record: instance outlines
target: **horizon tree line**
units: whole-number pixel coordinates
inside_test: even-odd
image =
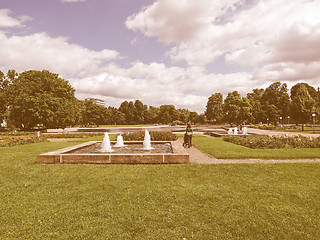
[[[287,119],[303,125],[315,120],[314,113],[317,117],[320,113],[320,92],[306,83],[298,83],[291,88],[290,93],[285,83],[275,82],[265,89],[254,89],[243,98],[237,91],[230,92],[224,100],[222,93],[214,93],[208,98],[205,113],[200,115],[196,112],[192,112],[187,109],[178,109],[173,105],[161,105],[160,107],[148,106],[144,104],[139,100],[122,102],[119,108],[102,106],[97,104],[92,100],[78,100],[75,96],[75,90],[68,81],[61,78],[56,74],[45,70],[41,71],[31,70],[18,74],[15,70],[9,70],[6,75],[0,71],[0,122],[6,120],[11,127],[22,129],[30,129],[42,125],[46,128],[63,128],[76,125],[103,125],[158,124],[184,124],[188,122],[197,123],[203,123],[207,120],[216,123],[248,124],[253,123],[271,123],[276,124]]]
[[[271,123],[275,125],[283,123],[295,122],[302,125],[316,121],[320,113],[320,90],[313,87],[306,83],[299,83],[293,86],[290,90],[290,94],[289,96],[287,85],[287,83],[275,82],[265,89],[254,89],[243,98],[237,91],[230,92],[224,100],[221,93],[213,93],[208,99],[205,114],[206,118],[216,123],[222,123],[247,124],[251,123],[255,124],[260,123]]]
[[[97,104],[92,100],[78,100],[75,96],[75,90],[68,81],[61,78],[56,74],[45,70],[41,71],[31,70],[23,72],[19,74],[14,70],[9,70],[6,75],[0,71],[0,123],[6,120],[11,128],[16,128],[25,130],[34,128],[40,125],[46,128],[64,128],[68,126],[81,125],[96,125],[149,124],[161,123],[164,124],[184,124],[189,121],[196,123],[204,120],[203,116],[199,116],[197,112],[192,112],[187,109],[176,109],[174,105],[161,105],[160,107],[148,106],[144,104],[139,100],[122,102],[119,108],[102,106]]]

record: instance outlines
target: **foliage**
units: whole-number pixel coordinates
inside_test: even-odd
[[[0,136],[25,136],[32,135],[36,134],[34,132],[24,131],[18,131],[20,132],[16,131],[11,132],[5,131],[7,132],[2,132],[1,131]]]
[[[290,111],[292,118],[296,120],[299,124],[300,123],[304,124],[310,121],[312,117],[311,114],[315,113],[316,107],[316,101],[314,98],[316,94],[314,93],[316,92],[314,88],[305,83],[299,83],[297,84],[291,88],[291,98],[292,100],[290,106]]]
[[[77,123],[80,117],[78,102],[74,95],[75,91],[67,81],[58,77],[58,75],[45,70],[41,71],[30,70],[20,74],[18,78],[13,80],[9,86],[6,89],[5,93],[7,98],[8,106],[10,112],[9,117],[12,122],[18,127],[22,129],[31,129],[39,124],[43,124],[48,128],[52,128],[65,127]]]
[[[33,143],[37,143],[47,141],[47,138],[43,136],[38,137],[34,136],[0,136],[0,147],[9,147],[17,145],[21,145]]]
[[[320,138],[311,138],[300,135],[298,136],[287,137],[283,136],[230,136],[226,136],[222,139],[225,141],[240,145],[251,148],[256,149],[270,149],[293,148],[320,148]]]
[[[293,130],[298,129],[297,125],[282,126],[282,127],[278,125],[277,126],[273,125],[258,125],[254,126],[251,126],[254,128],[264,130]]]
[[[152,141],[173,141],[177,140],[177,136],[170,131],[150,131],[150,136]],[[124,140],[127,141],[142,141],[144,140],[145,132],[143,131],[137,131],[139,132],[135,132],[125,133],[122,135]]]
[[[223,97],[221,93],[217,93],[213,94],[208,98],[208,102],[207,102],[205,114],[208,120],[214,120],[214,121],[219,123],[222,121],[223,117]]]
[[[290,99],[289,98],[288,91],[286,83],[281,84],[280,82],[275,82],[265,89],[261,99],[263,104],[263,108],[266,113],[266,117],[269,118],[270,122],[274,122],[276,124],[278,121],[280,116],[284,117],[288,115],[289,103]]]
[[[65,134],[45,134],[45,137],[48,138],[85,138],[97,136],[101,136],[105,134],[101,133],[67,133]]]
[[[220,159],[267,159],[302,159],[319,158],[320,154],[320,148],[292,148],[270,149],[254,149],[224,141],[222,138],[215,137],[199,136],[195,135],[193,139],[193,145],[200,149],[200,150],[213,157]]]
[[[266,115],[262,108],[263,103],[262,102],[262,96],[264,92],[264,89],[253,89],[252,92],[247,94],[247,100],[248,98],[252,107],[252,114],[253,122],[255,123],[264,122],[266,118]]]
[[[236,91],[233,92],[228,94],[228,95],[225,100],[224,104],[225,120],[226,122],[239,124],[248,121],[250,122],[252,119],[252,107],[249,100],[248,99],[244,97],[242,98],[240,94]]]

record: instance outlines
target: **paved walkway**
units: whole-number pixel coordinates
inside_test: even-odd
[[[207,155],[196,148],[194,147],[190,147],[192,148],[186,148],[186,150],[189,154],[190,160],[191,163],[200,164],[229,164],[250,163],[269,163],[267,164],[274,163],[320,163],[320,159],[293,159],[273,160],[253,159],[223,159],[211,158],[213,157]],[[183,143],[183,139],[179,138],[178,141],[181,145]]]

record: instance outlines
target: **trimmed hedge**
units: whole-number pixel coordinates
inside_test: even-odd
[[[150,131],[150,137],[152,141],[173,141],[177,140],[177,136],[170,131]],[[145,132],[143,131],[137,131],[139,132],[134,132],[126,133],[122,134],[124,141],[143,141],[144,139]]]
[[[102,135],[104,135],[104,133],[71,133],[73,134],[69,133],[70,134],[66,133],[67,134],[60,133],[62,134],[46,134],[44,135],[48,138],[85,138],[97,136]]]
[[[229,142],[247,147],[254,149],[269,149],[292,148],[320,148],[320,137],[316,138],[311,138],[300,135],[291,137],[279,136],[227,136],[223,137],[223,140]]]

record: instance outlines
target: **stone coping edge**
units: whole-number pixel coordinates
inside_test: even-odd
[[[103,153],[73,154],[68,152],[78,149],[89,146],[100,141],[90,141],[84,143],[64,148],[38,155],[36,161],[36,162],[41,163],[55,164],[60,163],[85,163],[108,164],[114,163],[131,164],[137,164],[141,163],[143,164],[184,163],[190,163],[189,155],[182,145],[175,141],[153,141],[150,143],[170,143],[172,147],[173,153],[157,153],[151,154],[145,153],[135,154]],[[125,143],[144,143],[141,141],[125,141]],[[113,144],[116,141],[112,141]]]

